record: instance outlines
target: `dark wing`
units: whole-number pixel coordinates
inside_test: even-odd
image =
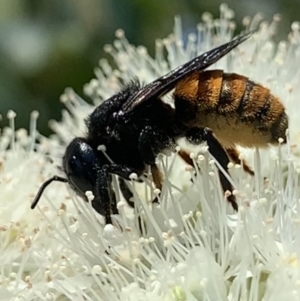
[[[246,40],[252,35],[254,31],[244,34],[237,37],[233,40],[220,46],[208,51],[186,63],[173,70],[167,74],[161,77],[147,85],[138,91],[133,97],[128,99],[123,105],[121,111],[118,113],[123,116],[130,113],[138,107],[143,104],[148,103],[149,100],[153,98],[157,98],[165,94],[173,88],[182,78],[195,71],[202,71],[204,70],[216,62],[228,53],[233,49]]]

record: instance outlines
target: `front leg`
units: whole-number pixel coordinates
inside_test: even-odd
[[[193,144],[199,144],[204,141],[206,141],[209,148],[209,151],[227,173],[228,173],[228,165],[230,161],[226,152],[218,140],[214,136],[212,130],[208,128],[192,128],[186,133],[186,137],[189,142]],[[233,188],[230,182],[225,176],[222,171],[218,170],[219,176],[222,188],[224,192],[228,191],[232,192]],[[238,207],[235,196],[232,193],[227,199],[235,210],[238,211]]]
[[[94,193],[94,198],[92,201],[92,207],[100,214],[104,216],[105,220],[105,224],[112,224],[111,215],[118,213],[116,201],[114,194],[111,187],[111,174],[115,174],[125,179],[129,180],[132,173],[141,174],[141,172],[127,166],[122,165],[113,163],[108,165],[104,165],[98,172],[97,176],[96,185]]]

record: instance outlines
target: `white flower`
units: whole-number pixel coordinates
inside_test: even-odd
[[[239,213],[235,214],[227,204],[221,191],[215,165],[205,146],[196,149],[202,154],[194,156],[201,169],[196,176],[175,155],[164,158],[161,162],[166,178],[161,197],[161,205],[150,205],[154,192],[150,180],[143,184],[131,183],[135,192],[136,212],[143,216],[142,235],[139,230],[137,215],[129,208],[116,187],[119,215],[114,216],[115,225],[103,226],[103,219],[88,205],[73,194],[65,184],[55,182],[46,189],[37,210],[31,211],[30,204],[41,183],[58,172],[52,160],[59,165],[65,147],[72,137],[84,135],[85,131],[83,120],[92,109],[70,89],[61,97],[67,108],[61,122],[50,123],[58,135],[49,139],[41,136],[36,130],[37,113],[33,112],[29,135],[25,130],[14,131],[14,112],[9,112],[10,127],[4,130],[0,138],[0,187],[1,191],[0,232],[0,284],[1,300],[159,300],[167,301],[200,300],[216,301],[300,300],[300,269],[298,264],[300,239],[299,194],[299,129],[297,100],[300,93],[299,72],[300,56],[299,23],[293,23],[288,41],[275,44],[272,40],[279,22],[277,15],[270,24],[262,22],[257,33],[250,39],[217,63],[214,67],[246,75],[270,88],[284,102],[290,119],[289,140],[287,145],[265,150],[241,150],[255,168],[256,175],[254,179],[245,174],[239,166],[232,166],[230,171],[237,190]],[[118,90],[123,82],[137,76],[141,81],[149,82],[202,52],[228,41],[233,37],[234,24],[232,20],[233,12],[223,4],[220,19],[214,20],[206,13],[196,32],[189,35],[187,45],[183,46],[183,35],[180,21],[176,19],[174,34],[162,41],[157,41],[155,60],[149,56],[145,48],[130,45],[121,30],[117,31],[117,39],[112,46],[106,46],[107,52],[114,57],[118,70],[112,69],[106,60],[101,60],[94,79],[84,89],[97,106]],[[260,20],[245,18],[245,29],[255,28]],[[192,176],[195,184],[189,181]]]

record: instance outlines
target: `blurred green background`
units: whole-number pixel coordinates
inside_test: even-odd
[[[61,110],[63,106],[59,101],[59,97],[66,87],[73,87],[81,96],[83,85],[93,77],[93,70],[101,57],[108,57],[103,50],[103,46],[108,43],[112,43],[115,37],[115,30],[121,28],[125,30],[126,36],[132,44],[146,46],[150,54],[154,55],[154,39],[165,37],[173,30],[174,15],[181,15],[184,28],[187,32],[194,30],[195,26],[200,20],[203,12],[210,11],[216,18],[219,14],[219,7],[222,2],[214,0],[205,1],[197,0],[147,0],[71,0],[1,0],[0,5],[0,113],[3,117],[1,125],[7,124],[6,115],[8,110],[12,109],[17,112],[16,127],[24,127],[28,128],[30,112],[36,109],[41,113],[38,123],[39,131],[47,136],[50,132],[48,125],[48,119],[60,119]],[[247,15],[252,16],[261,11],[266,20],[271,20],[274,14],[280,13],[282,17],[281,25],[278,34],[280,38],[284,39],[289,30],[291,21],[300,20],[300,2],[295,0],[230,0],[226,2],[235,12],[237,25],[241,26],[242,18]]]

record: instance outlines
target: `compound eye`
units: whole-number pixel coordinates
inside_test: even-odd
[[[94,192],[94,188],[96,184],[97,174],[97,170],[99,166],[99,161],[92,147],[85,142],[82,138],[75,138],[69,145],[66,150],[63,160],[63,167],[66,174],[68,178],[68,182],[76,192],[82,196],[85,196],[85,192],[89,190],[90,191]]]

